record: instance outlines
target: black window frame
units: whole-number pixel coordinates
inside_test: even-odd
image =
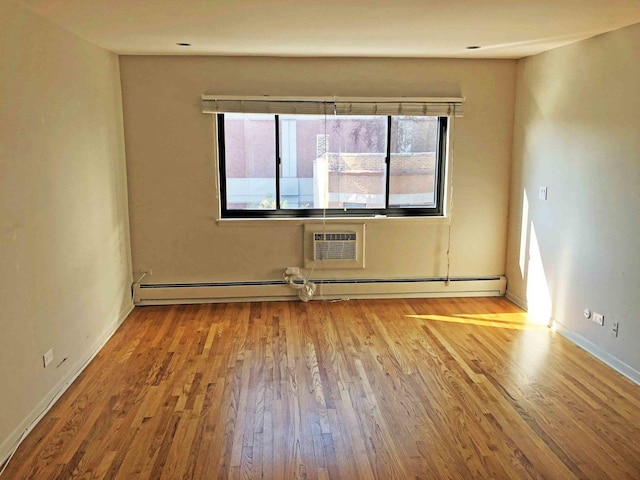
[[[387,119],[387,136],[385,160],[386,168],[385,208],[344,209],[340,208],[308,208],[287,209],[280,206],[280,171],[281,167],[280,146],[280,115],[274,114],[275,128],[275,157],[274,161],[276,189],[276,209],[227,209],[227,198],[225,146],[224,113],[217,113],[218,166],[221,218],[228,219],[321,218],[325,217],[344,218],[405,217],[435,217],[444,215],[445,171],[447,156],[447,137],[449,129],[449,118],[445,116],[438,116],[438,134],[436,151],[435,192],[436,203],[435,207],[389,207],[389,196],[391,156],[391,128],[393,115],[384,115]]]

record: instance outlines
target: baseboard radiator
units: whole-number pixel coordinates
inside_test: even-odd
[[[417,298],[442,297],[504,296],[506,288],[506,276],[489,276],[469,278],[452,278],[447,282],[445,278],[364,279],[313,280],[319,287],[313,300],[326,300],[346,298]],[[267,281],[160,284],[135,284],[134,289],[134,303],[138,306],[149,305],[203,303],[270,300],[268,301],[297,299],[296,293],[281,280]]]

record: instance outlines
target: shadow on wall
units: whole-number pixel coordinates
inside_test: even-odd
[[[536,231],[534,223],[530,218],[529,198],[526,189],[523,190],[520,234],[519,257],[519,269],[526,293],[526,303],[529,315],[534,322],[552,327],[553,321],[553,306]]]

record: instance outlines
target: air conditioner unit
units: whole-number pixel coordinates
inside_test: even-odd
[[[322,232],[320,233],[314,233],[314,260],[356,260],[357,256],[357,236],[355,232]]]
[[[318,225],[308,224],[304,226],[305,236],[304,260],[305,268],[332,269],[343,269],[347,268],[358,269],[364,268],[364,244],[365,224]]]

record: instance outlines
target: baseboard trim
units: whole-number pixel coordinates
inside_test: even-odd
[[[318,286],[314,300],[322,300],[346,298],[414,298],[469,296],[501,296],[505,294],[506,280],[505,276],[490,276],[492,277],[452,278],[448,281],[444,278],[367,279],[335,279],[313,280]],[[297,300],[297,292],[281,280],[267,281],[201,283],[166,284],[134,284],[134,305],[149,305],[254,301],[265,300],[270,301]]]
[[[526,311],[528,310],[527,300],[513,293],[507,289],[505,296],[507,299],[519,307]]]
[[[11,434],[0,445],[0,471],[4,464],[13,454],[20,444],[58,400],[100,351],[122,324],[127,317],[134,309],[134,305],[132,304],[127,306],[109,326],[104,331],[89,348],[86,354],[79,358],[77,362],[69,369],[69,373],[60,380],[31,411]]]
[[[616,357],[607,352],[580,334],[555,321],[554,326],[555,330],[567,339],[600,360],[604,363],[636,384],[640,385],[640,371],[637,370],[623,362]]]

